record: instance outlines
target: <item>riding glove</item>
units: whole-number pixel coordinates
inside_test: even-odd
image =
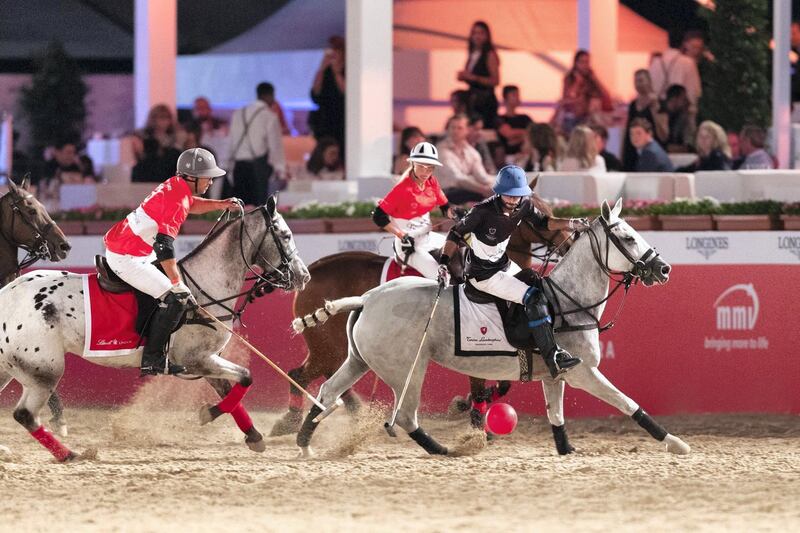
[[[448,266],[443,264],[438,266],[437,280],[441,289],[449,285],[450,277]]]
[[[415,242],[414,238],[410,235],[407,234],[402,237],[400,247],[403,253],[408,254],[413,253],[414,251]]]
[[[585,218],[571,218],[569,221],[569,229],[578,232],[587,231],[590,227],[590,222]]]
[[[182,299],[186,298],[193,306],[197,306],[197,303],[188,286],[186,286],[182,280],[177,281],[179,282],[173,283],[172,287],[170,291],[178,296]]]

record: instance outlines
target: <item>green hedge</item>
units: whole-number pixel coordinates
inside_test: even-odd
[[[720,203],[712,199],[705,198],[696,200],[681,199],[670,202],[629,201],[624,204],[622,216],[673,215],[759,215],[800,214],[800,203],[783,203],[771,200],[765,200],[729,203]],[[333,204],[321,203],[309,203],[289,209],[280,209],[286,219],[352,218],[369,218],[375,206],[374,202],[360,201],[362,202],[345,202]],[[52,218],[57,221],[121,220],[130,212],[132,208],[107,208],[94,207],[53,213]],[[598,205],[572,204],[560,204],[553,207],[555,215],[559,217],[593,217],[598,215],[600,210]],[[219,210],[201,215],[191,215],[192,219],[215,220],[220,216]],[[438,210],[431,214],[438,215]]]

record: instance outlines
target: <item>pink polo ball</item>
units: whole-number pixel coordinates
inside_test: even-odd
[[[516,412],[512,406],[506,403],[492,403],[485,414],[485,426],[488,431],[496,435],[503,435],[510,434],[516,427],[518,420]]]

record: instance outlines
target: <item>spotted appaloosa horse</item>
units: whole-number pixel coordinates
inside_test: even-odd
[[[63,373],[65,352],[83,354],[85,336],[83,283],[82,276],[62,271],[33,271],[20,277],[0,291],[0,392],[13,377],[23,386],[22,395],[13,413],[14,418],[61,462],[77,457],[42,426],[39,416],[42,407],[56,387]],[[257,274],[261,282],[287,290],[302,290],[309,278],[308,271],[297,253],[292,233],[278,212],[272,196],[266,204],[228,222],[209,234],[195,250],[179,262],[185,280],[205,310],[229,326],[234,318],[225,304],[230,296],[239,294],[245,275],[249,272]],[[261,435],[255,428],[241,402],[252,382],[250,371],[219,356],[231,335],[199,310],[189,312],[187,324],[173,335],[170,359],[186,367],[188,374],[205,377],[223,398],[218,404],[201,410],[201,423],[207,423],[223,413],[230,413],[246,437],[245,441],[252,450],[263,451],[265,447]],[[141,359],[141,349],[123,355],[90,360],[105,367],[139,367]]]
[[[345,252],[322,258],[310,265],[311,280],[306,289],[295,296],[294,307],[294,316],[303,317],[311,314],[325,301],[363,293],[378,286],[386,257],[367,252]],[[301,331],[308,349],[307,356],[300,366],[289,371],[289,375],[304,388],[308,388],[309,384],[321,377],[329,378],[344,361],[347,353],[346,316],[333,316],[326,323]],[[532,263],[532,244],[549,251],[563,244],[562,253],[569,249],[570,233],[566,231],[538,231],[530,225],[521,224],[511,236],[508,249],[509,257],[522,268],[530,268]],[[303,414],[304,398],[296,388],[290,386],[289,409],[273,426],[271,436],[295,433],[299,430]],[[470,379],[471,396],[487,395],[484,379]],[[346,391],[341,398],[350,411],[357,409],[359,402],[354,392]],[[531,199],[539,210],[546,215],[553,215],[552,208],[535,193]],[[509,389],[505,384],[500,384],[498,388],[504,393]],[[480,415],[476,420],[480,424]],[[537,183],[535,179],[531,187]]]

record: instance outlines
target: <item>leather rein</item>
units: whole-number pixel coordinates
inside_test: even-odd
[[[238,321],[242,326],[241,316],[250,302],[271,292],[276,288],[291,289],[293,275],[291,269],[291,263],[297,253],[296,247],[288,250],[284,247],[276,230],[277,217],[270,215],[265,206],[261,206],[247,213],[242,210],[238,217],[232,217],[228,210],[218,218],[208,235],[187,258],[199,253],[236,221],[240,221],[239,242],[239,252],[247,268],[253,275],[245,278],[245,282],[256,281],[249,289],[226,297],[216,299],[203,289],[194,279],[183,264],[185,258],[178,263],[182,276],[189,280],[208,301],[198,304],[203,307],[217,305],[228,311],[228,314],[214,317],[223,322],[230,320]],[[257,245],[248,230],[244,217],[258,210],[265,220],[266,229]],[[280,264],[274,265],[260,252],[268,235],[270,235],[280,255]],[[187,323],[197,323],[209,325],[211,320],[196,314],[195,318],[187,319]],[[254,249],[251,259],[247,258],[244,250],[245,236]],[[253,269],[258,259],[270,270],[261,274]],[[242,296],[246,296],[237,310],[236,301]],[[231,306],[226,304],[232,301]]]
[[[610,225],[601,215],[599,219],[606,237],[604,258],[601,253],[600,238],[591,227],[586,233],[590,241],[593,257],[598,265],[609,280],[616,284],[603,299],[593,304],[586,306],[580,304],[561,287],[549,277],[543,277],[543,282],[549,286],[553,294],[552,303],[554,310],[554,316],[561,319],[562,324],[554,328],[556,332],[579,331],[598,329],[601,333],[613,327],[624,305],[625,299],[632,284],[637,283],[643,276],[650,275],[653,270],[654,262],[659,255],[652,247],[645,251],[639,259],[634,258],[622,244],[617,236],[611,230],[620,224],[621,220]],[[594,316],[591,311],[607,302],[622,286],[623,298],[612,319],[604,325],[601,325],[599,318]],[[615,271],[608,266],[610,243],[633,265],[629,271]],[[582,313],[590,317],[593,323],[581,325],[570,325],[566,315]],[[559,298],[559,293],[577,308],[565,312]]]

